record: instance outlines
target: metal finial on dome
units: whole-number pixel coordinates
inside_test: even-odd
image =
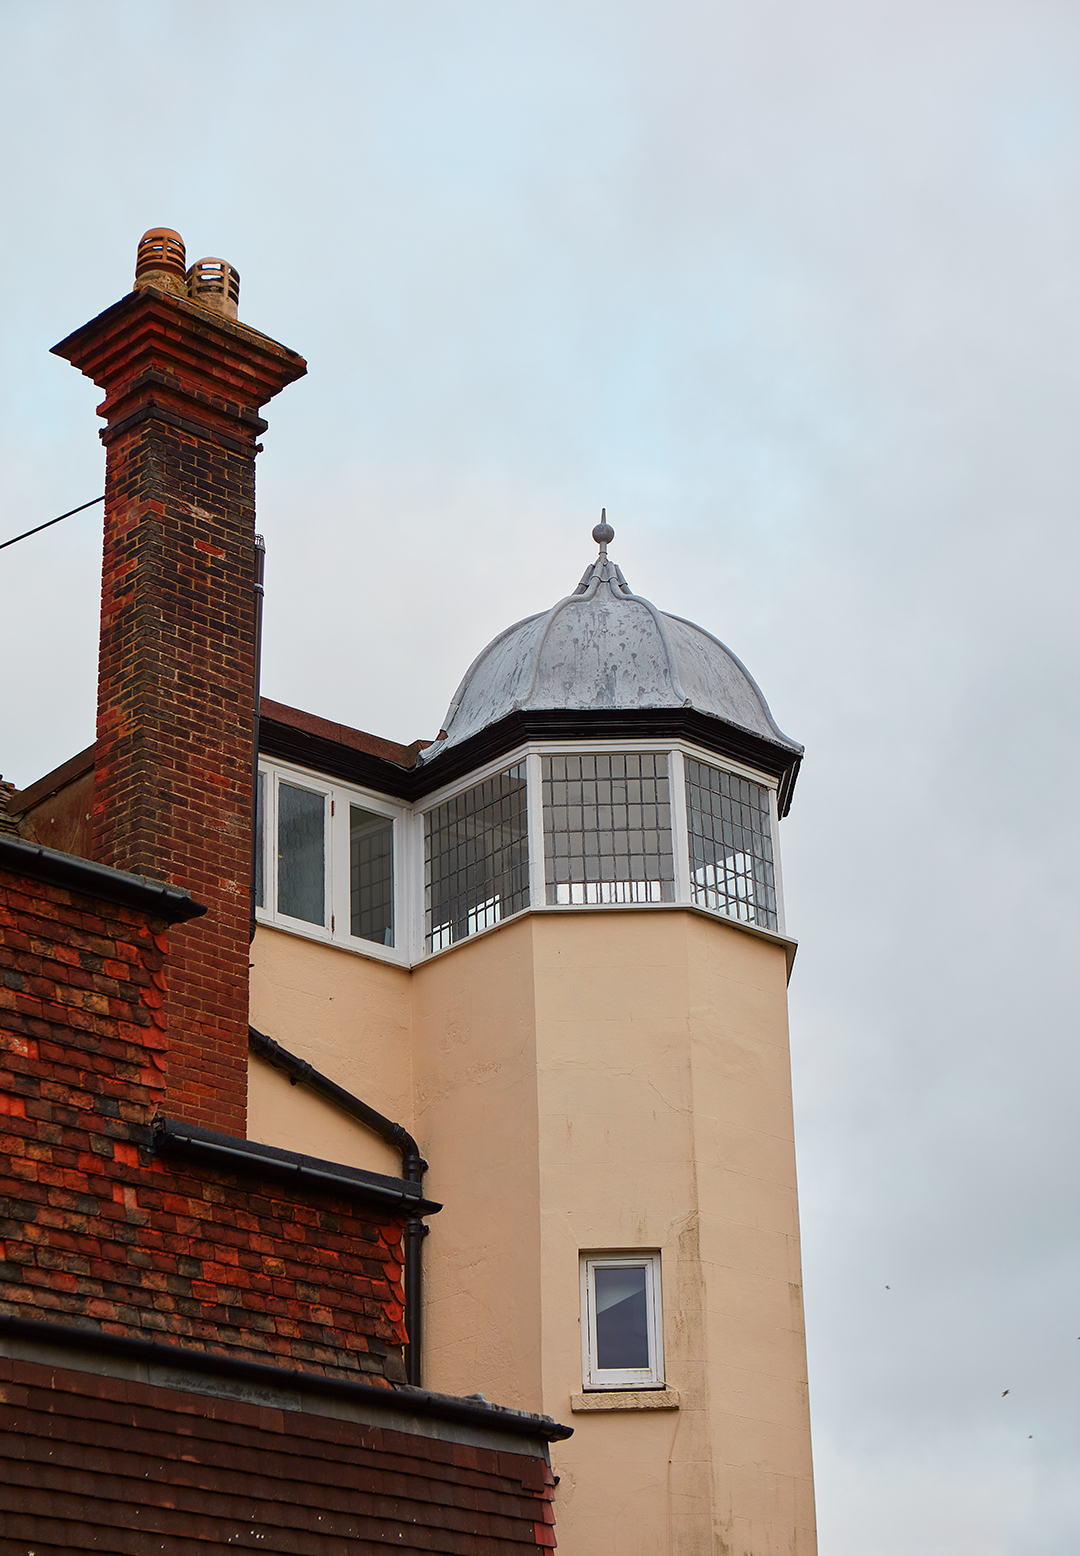
[[[602,508],[601,522],[592,529],[592,537],[599,545],[601,557],[606,557],[607,546],[614,538],[615,533],[613,528],[606,520],[606,508]]]

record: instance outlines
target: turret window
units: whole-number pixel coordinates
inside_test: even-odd
[[[771,795],[766,787],[751,780],[687,757],[685,761],[691,900],[698,905],[773,931],[778,927],[772,836]]]
[[[529,906],[529,868],[526,763],[521,763],[443,802],[425,815],[425,941],[428,951],[441,950]]]
[[[546,898],[549,905],[646,903],[674,901],[674,870],[667,754],[620,752],[545,756],[542,760]]]
[[[259,772],[255,795],[255,898],[258,921],[361,949],[376,946],[392,950],[400,941],[396,928],[401,879],[396,833],[400,831],[402,809],[312,776],[266,764]]]
[[[278,791],[278,834],[277,907],[279,913],[312,924],[325,925],[325,879],[326,875],[325,836],[327,802],[325,793],[282,781]]]
[[[255,893],[258,921],[409,964],[458,944],[527,909],[624,908],[683,905],[708,911],[760,931],[782,933],[775,790],[749,771],[721,767],[675,744],[667,750],[528,750],[502,770],[481,769],[481,780],[410,804],[279,763],[263,765],[256,792]]]

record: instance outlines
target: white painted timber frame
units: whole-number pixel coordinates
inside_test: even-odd
[[[658,1251],[626,1251],[616,1253],[583,1253],[580,1257],[582,1358],[583,1387],[587,1391],[658,1389],[664,1386],[661,1256]],[[646,1299],[649,1366],[643,1369],[604,1369],[599,1366],[597,1355],[595,1274],[596,1268],[619,1268],[644,1269],[646,1276]]]
[[[429,952],[425,949],[424,874],[424,816],[438,804],[524,762],[526,769],[530,904],[513,917],[529,912],[636,912],[689,908],[767,938],[787,941],[782,890],[776,778],[687,742],[629,740],[548,742],[527,744],[410,804],[369,789],[352,786],[286,762],[261,759],[260,772],[266,775],[267,802],[263,819],[264,905],[256,910],[257,922],[329,943],[342,949],[407,966],[451,952],[464,941]],[[542,781],[542,755],[602,753],[663,753],[668,761],[674,864],[674,903],[552,904],[546,902]],[[777,916],[776,932],[703,907],[691,900],[684,757],[689,757],[759,784],[769,790]],[[326,923],[320,927],[277,911],[277,794],[282,781],[325,795],[326,812]],[[351,935],[349,840],[349,805],[355,805],[393,819],[395,946],[389,947]],[[501,927],[497,924],[475,932],[486,935]]]

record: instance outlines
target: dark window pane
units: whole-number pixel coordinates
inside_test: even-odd
[[[265,885],[264,881],[265,857],[266,774],[259,771],[255,790],[254,844],[255,901],[258,907],[265,907]]]
[[[650,1369],[645,1269],[594,1266],[596,1319],[597,1365],[600,1369]]]
[[[770,796],[767,787],[688,758],[685,765],[692,901],[735,918],[775,930],[778,925],[773,854]]]
[[[529,877],[526,770],[524,762],[443,803],[425,816],[425,875],[426,943],[430,951],[444,948],[529,906]]]
[[[350,854],[351,932],[353,936],[388,946],[394,945],[393,908],[393,820],[351,805],[350,810]]]
[[[614,753],[542,758],[547,903],[551,904],[592,904],[673,901],[674,877],[666,753]],[[648,806],[648,829],[643,828],[643,803]]]
[[[324,795],[281,782],[278,791],[278,911],[313,924],[325,925],[325,868],[324,827],[325,804]]]

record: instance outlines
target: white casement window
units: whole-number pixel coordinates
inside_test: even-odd
[[[400,890],[402,812],[380,797],[321,781],[313,775],[269,765],[260,768],[257,795],[255,882],[258,919],[368,951],[375,947],[392,950],[401,938],[396,919]]]
[[[623,1390],[663,1387],[664,1381],[660,1265],[660,1253],[625,1252],[581,1255],[580,1266],[583,1364],[583,1382],[586,1390]]]

